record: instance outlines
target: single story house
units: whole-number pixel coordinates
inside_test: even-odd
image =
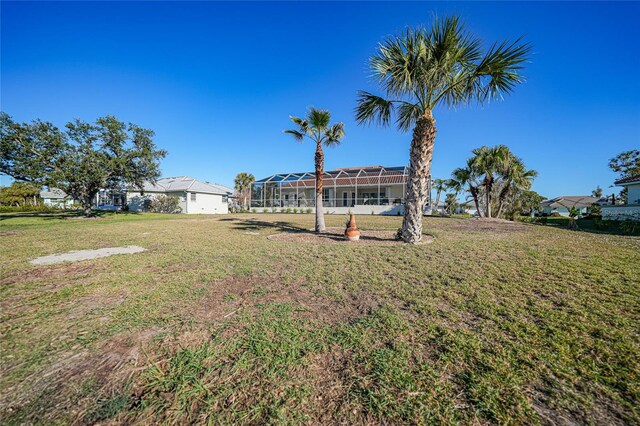
[[[185,176],[179,177],[162,178],[154,182],[145,182],[142,192],[136,189],[131,189],[124,191],[100,190],[96,196],[94,202],[95,208],[102,210],[119,210],[126,206],[132,211],[146,211],[149,207],[151,200],[162,195],[178,197],[181,212],[188,214],[228,214],[228,198],[232,196],[234,189],[222,185],[201,181]],[[44,203],[51,206],[66,207],[75,202],[62,190],[55,188],[51,188],[40,193]]]
[[[569,217],[569,210],[572,208],[576,208],[580,214],[586,214],[588,209],[599,202],[601,198],[589,196],[561,196],[553,199],[543,201],[541,204],[541,213],[544,215],[549,215],[553,213],[557,213],[563,216]]]
[[[344,214],[350,211],[357,214],[382,214],[395,215],[402,214],[408,175],[407,166],[364,166],[343,168],[326,171],[323,176],[323,206],[326,213]],[[255,181],[251,186],[250,207],[258,210],[271,209],[298,208],[302,209],[315,208],[315,172],[293,172],[277,174]]]
[[[614,184],[626,188],[627,192],[627,200],[626,204],[616,205],[611,205],[603,206],[601,210],[603,220],[626,220],[624,219],[640,220],[640,175],[634,175],[615,181]]]
[[[51,207],[56,207],[63,208],[67,207],[75,202],[72,198],[63,191],[57,188],[48,188],[40,191],[40,197],[45,205]]]
[[[127,191],[125,200],[119,201],[117,195],[113,196],[113,206],[117,207],[116,203],[124,201],[128,207],[130,211],[142,211],[147,209],[150,200],[161,195],[178,197],[182,213],[191,214],[228,214],[228,199],[233,193],[233,189],[222,185],[197,180],[187,176],[162,178],[154,182],[145,182],[142,192],[133,189]],[[98,209],[107,205],[98,204]]]

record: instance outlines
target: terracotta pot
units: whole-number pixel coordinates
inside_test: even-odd
[[[348,241],[358,241],[360,237],[360,232],[357,227],[354,214],[350,214],[350,219],[347,225],[347,227],[345,231],[345,236]]]

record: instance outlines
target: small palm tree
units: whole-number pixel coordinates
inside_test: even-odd
[[[284,132],[292,135],[297,141],[302,142],[305,137],[316,143],[315,162],[316,186],[316,219],[315,228],[316,232],[321,232],[325,230],[325,226],[323,212],[323,187],[324,159],[323,146],[330,147],[338,145],[344,137],[344,123],[341,122],[330,125],[331,119],[330,111],[317,109],[312,107],[308,111],[307,115],[304,119],[296,117],[290,116],[291,121],[297,125],[299,129],[289,130],[284,130]]]
[[[254,175],[245,172],[241,172],[236,175],[234,182],[234,188],[236,191],[238,197],[241,201],[243,210],[248,210],[247,202],[249,195],[250,187],[255,181]]]
[[[447,181],[447,186],[452,189],[457,193],[463,191],[469,192],[474,202],[478,215],[482,218],[482,211],[479,204],[480,187],[481,183],[477,181],[477,176],[471,165],[471,160],[469,160],[467,166],[467,167],[455,169],[452,173],[452,178]]]
[[[503,210],[505,203],[510,195],[516,193],[520,193],[524,191],[528,191],[531,187],[533,179],[538,175],[537,171],[527,169],[522,159],[517,157],[511,153],[509,153],[510,160],[505,163],[504,167],[500,172],[502,182],[498,197],[498,209],[495,216],[499,217]]]
[[[439,205],[439,200],[442,192],[445,188],[446,184],[445,180],[441,179],[435,179],[433,182],[433,186],[437,193],[436,196],[436,201],[435,203],[436,211],[438,211]]]
[[[482,52],[480,40],[467,32],[458,17],[454,16],[443,19],[436,19],[430,28],[408,29],[403,35],[391,37],[381,44],[376,54],[371,58],[370,63],[373,74],[386,94],[382,97],[363,91],[359,92],[356,110],[356,120],[360,123],[375,123],[385,126],[389,125],[393,112],[397,108],[396,125],[403,132],[413,128],[404,218],[400,236],[405,242],[418,243],[422,236],[422,210],[427,197],[427,183],[429,178],[436,132],[433,110],[439,106],[456,106],[476,101],[481,103],[494,99],[500,99],[523,80],[520,71],[529,54],[530,46],[517,40],[511,43],[505,42],[493,44],[486,52]]]

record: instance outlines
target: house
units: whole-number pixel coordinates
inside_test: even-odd
[[[541,204],[541,213],[544,215],[549,215],[555,213],[568,217],[570,208],[576,208],[579,212],[579,214],[586,214],[588,209],[599,202],[601,198],[589,196],[562,196],[552,199],[543,201]]]
[[[640,220],[640,175],[634,175],[615,181],[614,184],[626,188],[627,192],[627,200],[626,204],[616,205],[609,205],[601,207],[602,218],[605,220],[623,220],[627,219],[636,220]]]
[[[233,193],[233,189],[222,185],[197,180],[187,176],[175,177],[162,178],[154,182],[145,182],[142,192],[132,189],[126,191],[126,200],[123,200],[131,211],[143,211],[147,209],[152,199],[161,196],[174,196],[179,198],[179,203],[182,213],[191,214],[228,214],[228,199]],[[114,194],[112,207],[117,207],[120,202]],[[99,209],[108,205],[98,204]]]
[[[40,191],[40,197],[43,201],[46,206],[63,208],[67,207],[75,201],[68,195],[63,191],[57,188],[48,188]]]
[[[326,213],[344,214],[350,211],[357,214],[380,214],[395,215],[402,214],[408,175],[407,166],[364,166],[342,168],[326,171],[323,176],[323,206]],[[315,172],[293,172],[273,175],[256,181],[251,185],[250,208],[277,210],[285,208],[315,209]]]

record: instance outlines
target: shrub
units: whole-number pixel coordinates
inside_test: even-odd
[[[150,200],[149,206],[149,210],[156,213],[168,213],[172,214],[177,213],[181,213],[182,211],[181,207],[179,206],[180,200],[178,197],[172,196],[168,196],[162,195]]]
[[[593,225],[596,230],[605,230],[608,228],[608,224],[605,222],[599,217],[594,217],[593,220]]]
[[[628,235],[632,235],[637,233],[640,232],[640,222],[636,221],[632,219],[626,219],[620,223],[620,228],[624,234]]]
[[[255,214],[256,212],[257,214],[257,209],[255,208],[253,208],[252,207],[251,212]]]
[[[274,213],[278,212],[277,211],[276,207],[274,206],[271,207],[271,212]]]
[[[307,208],[306,211],[307,215],[308,214],[312,213],[312,208]]]
[[[263,213],[267,213],[270,211],[266,208],[264,208],[263,211]]]
[[[292,212],[295,214],[299,213],[298,212],[298,209],[297,208],[293,208]]]
[[[290,208],[286,208],[285,211],[285,213],[289,214],[290,212],[291,214],[291,209]]]
[[[42,204],[38,204],[34,205],[10,206],[0,206],[0,213],[23,212],[58,212],[64,209],[60,208],[62,207],[57,207],[49,206]]]

